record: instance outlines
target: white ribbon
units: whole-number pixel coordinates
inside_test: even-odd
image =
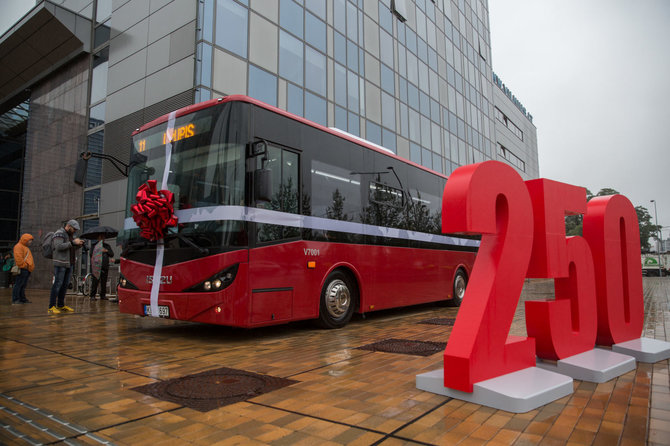
[[[205,207],[193,208],[174,211],[180,223],[190,223],[225,220],[234,221],[246,221],[258,223],[277,224],[287,226],[317,230],[332,231],[409,240],[475,248],[479,246],[479,241],[470,239],[386,227],[346,221],[335,220],[323,218],[241,206],[220,205]],[[126,218],[123,229],[128,230],[138,227],[132,218]]]
[[[150,316],[159,318],[158,299],[161,281],[164,253],[164,241],[162,237],[157,242],[156,257],[153,275],[152,284],[150,295]],[[166,135],[165,158],[165,166],[161,186],[159,190],[168,190],[168,177],[170,170],[172,146],[172,138],[174,130],[174,125],[176,113],[174,110],[169,116],[167,124]]]

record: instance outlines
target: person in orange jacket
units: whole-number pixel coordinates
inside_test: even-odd
[[[18,243],[14,246],[13,253],[16,265],[19,267],[19,273],[16,277],[14,287],[12,293],[12,304],[18,304],[31,303],[25,296],[25,289],[30,275],[34,269],[34,260],[31,252],[29,248],[33,241],[33,236],[27,233],[22,235]]]

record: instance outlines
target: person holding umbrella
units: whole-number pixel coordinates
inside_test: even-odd
[[[91,258],[92,276],[93,274],[90,299],[94,301],[99,283],[100,286],[100,300],[107,300],[106,293],[106,287],[110,261],[114,263],[114,253],[110,245],[104,242],[105,236],[101,234],[98,238],[98,242],[94,247],[92,251]]]
[[[111,227],[103,226],[98,226],[88,230],[81,237],[98,241],[92,250],[91,257],[91,262],[92,284],[91,288],[90,299],[94,301],[98,287],[98,283],[100,286],[100,300],[107,300],[106,293],[106,287],[110,261],[114,263],[114,253],[110,245],[104,242],[105,238],[115,237],[118,232]]]

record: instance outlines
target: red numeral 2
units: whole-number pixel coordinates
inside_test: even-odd
[[[519,174],[513,168],[498,162],[488,161],[459,168],[451,176],[445,186],[442,205],[443,232],[458,232],[482,234],[482,239],[466,293],[444,354],[444,382],[447,387],[472,393],[474,383],[536,365],[534,339],[508,336],[530,259],[533,236],[532,206],[527,188]]]

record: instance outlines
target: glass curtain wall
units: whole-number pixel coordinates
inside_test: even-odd
[[[4,256],[6,252],[10,251],[19,239],[19,233],[21,213],[21,203],[27,121],[29,114],[30,101],[27,100],[0,115],[0,255]]]
[[[401,155],[441,173],[449,174],[459,166],[492,158],[494,154],[492,90],[487,2],[478,0],[405,0],[401,18],[390,0],[373,1],[353,0],[280,0],[276,2],[251,2],[244,0],[198,0],[196,102],[228,94],[246,94],[324,125],[334,126],[388,148]],[[231,83],[212,82],[236,74]]]

